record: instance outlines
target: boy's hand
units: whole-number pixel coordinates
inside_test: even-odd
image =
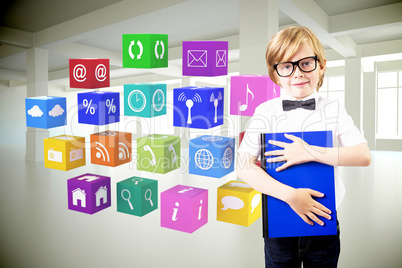
[[[298,189],[294,189],[286,201],[293,210],[307,223],[314,226],[314,222],[322,226],[325,223],[316,216],[320,216],[329,220],[332,218],[329,214],[333,213],[330,210],[312,198],[312,196],[318,197],[322,197],[325,195],[315,190],[309,189],[304,189],[300,188]]]
[[[300,138],[293,135],[285,134],[285,137],[294,142],[288,143],[279,141],[269,140],[269,143],[283,148],[283,150],[278,150],[266,152],[264,156],[278,156],[276,157],[268,158],[267,162],[271,163],[276,162],[281,162],[286,161],[285,163],[277,168],[276,171],[280,171],[285,169],[293,165],[299,164],[311,161],[314,159],[310,153],[306,149],[309,145],[304,141]]]

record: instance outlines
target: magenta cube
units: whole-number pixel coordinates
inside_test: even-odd
[[[216,76],[227,75],[228,71],[228,41],[183,41],[182,69],[182,74],[185,76]]]
[[[235,115],[252,116],[257,106],[258,106],[262,103],[280,96],[280,87],[273,82],[268,75],[242,75],[238,76],[231,76],[230,97],[231,95],[230,104],[230,114]]]
[[[208,222],[208,190],[204,189],[181,185],[177,185],[161,193],[161,226],[164,227],[188,233],[192,233],[204,225]]]
[[[82,175],[72,178],[67,181],[68,197],[68,207],[69,209],[89,214],[93,214],[99,211],[111,206],[111,181],[110,177],[95,174],[87,173]]]

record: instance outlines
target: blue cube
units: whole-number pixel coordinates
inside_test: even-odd
[[[62,126],[66,125],[66,97],[41,96],[39,97],[25,98],[26,114],[26,123],[27,127],[32,127],[46,129]]]
[[[120,122],[120,101],[118,92],[93,91],[91,92],[77,93],[78,103],[78,122],[81,123],[95,125],[104,125],[112,123]]]
[[[150,118],[166,114],[166,84],[140,83],[135,84],[128,84],[124,85],[124,115],[129,116],[134,116]]]
[[[235,139],[231,138],[218,136],[204,135],[190,140],[189,157],[189,173],[199,175],[220,178],[234,171],[234,153]]]
[[[191,87],[175,88],[174,91],[174,113],[173,124],[177,127],[183,127],[203,129],[208,129],[223,124],[224,106],[224,87],[197,87],[189,86]]]

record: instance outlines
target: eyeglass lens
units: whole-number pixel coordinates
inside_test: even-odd
[[[315,70],[316,66],[316,59],[313,57],[308,57],[295,62],[287,62],[279,63],[276,67],[277,71],[280,76],[290,76],[293,72],[296,64],[303,72],[310,72]]]

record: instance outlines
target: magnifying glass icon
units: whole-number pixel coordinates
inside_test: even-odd
[[[154,206],[154,205],[151,199],[152,194],[151,189],[147,189],[145,192],[145,200],[149,201],[152,207]]]
[[[131,194],[127,189],[123,189],[121,193],[121,195],[123,199],[123,200],[127,201],[129,205],[131,210],[134,210],[132,203],[130,202]],[[127,199],[124,195],[125,192],[127,192],[126,196],[128,196]]]

